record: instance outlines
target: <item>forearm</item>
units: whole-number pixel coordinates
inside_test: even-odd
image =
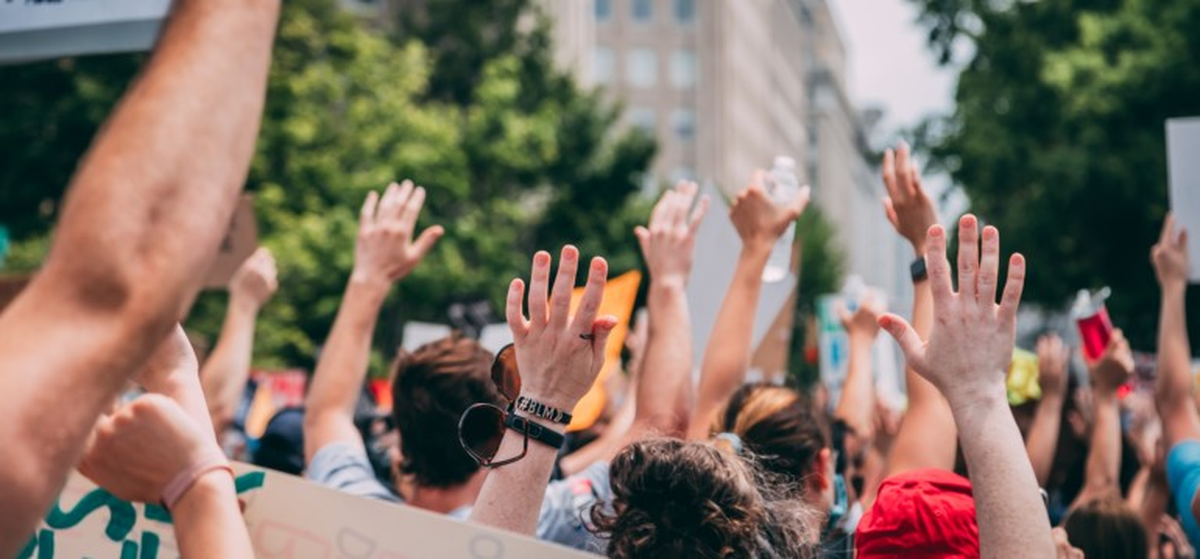
[[[213,426],[218,433],[222,431],[232,422],[235,411],[244,392],[250,373],[257,312],[257,308],[231,295],[223,327],[217,344],[202,368],[200,378]]]
[[[954,419],[961,434],[962,450],[970,472],[979,530],[981,558],[1032,557],[1055,557],[1055,547],[1051,537],[1051,529],[1032,469],[1021,447],[1021,437],[1003,394],[1002,385],[998,385],[999,391],[977,402],[954,409]]]
[[[850,355],[848,365],[848,372],[834,416],[844,421],[865,444],[870,444],[873,435],[875,402],[874,383],[871,368],[871,353],[873,338],[869,336],[850,336]]]
[[[238,502],[232,477],[223,471],[214,471],[202,477],[171,510],[180,557],[252,557],[254,553]]]
[[[1095,406],[1095,416],[1091,438],[1091,446],[1086,463],[1084,496],[1080,497],[1079,502],[1089,499],[1120,495],[1119,480],[1121,439],[1119,403],[1115,392],[1103,392],[1097,391],[1094,396]]]
[[[1169,287],[1163,290],[1162,295],[1159,330],[1157,398],[1161,409],[1164,404],[1180,404],[1191,401],[1194,390],[1194,384],[1190,374],[1190,353],[1185,314],[1185,287],[1176,288]]]
[[[1148,534],[1155,536],[1158,532],[1162,518],[1167,512],[1171,496],[1169,488],[1165,479],[1157,478],[1153,473],[1149,473],[1145,485],[1144,494],[1140,502],[1135,507]]]
[[[729,396],[744,382],[751,361],[754,321],[762,286],[762,273],[770,254],[770,246],[752,246],[743,246],[728,292],[720,308],[704,354],[697,403],[689,427],[689,439],[706,439],[713,418]]]
[[[477,498],[469,518],[470,522],[494,527],[526,535],[534,535],[545,491],[553,469],[556,453],[554,449],[535,441],[529,441],[525,457],[519,461],[490,471]],[[519,455],[524,445],[522,434],[507,428],[497,456],[502,458]],[[561,432],[562,427],[543,422],[543,426]]]
[[[1063,402],[1063,396],[1057,393],[1045,392],[1038,406],[1026,443],[1026,450],[1040,487],[1046,487],[1049,476],[1052,468],[1058,440],[1061,421],[1061,413]]]
[[[641,369],[635,400],[636,410],[634,422],[640,429],[654,431],[663,436],[683,436],[689,419],[692,400],[692,336],[685,289],[682,283],[661,283],[652,279],[647,302],[650,322],[645,361]]]
[[[371,342],[379,311],[388,290],[388,284],[373,282],[352,276],[329,337],[316,368],[306,402],[305,437],[306,457],[310,458],[327,443],[353,431],[353,412],[367,374]]]

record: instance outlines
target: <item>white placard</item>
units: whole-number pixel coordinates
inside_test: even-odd
[[[461,558],[465,559],[570,558],[591,557],[581,552],[483,526],[471,524],[411,507],[349,495],[293,476],[236,463],[238,496],[244,503],[244,518],[257,558],[317,559],[351,558],[372,559],[422,559]],[[131,557],[163,559],[180,557],[170,517],[161,507],[129,503],[116,498],[78,474],[73,474],[45,520],[18,557],[86,558]]]
[[[66,0],[34,2],[23,0],[0,0],[0,63],[7,63],[75,55],[149,50],[153,45],[163,21],[170,8],[171,0]]]
[[[1183,119],[1171,119],[1166,122],[1167,134],[1170,203],[1176,227],[1186,229],[1189,233],[1190,282],[1200,284],[1200,117]]]

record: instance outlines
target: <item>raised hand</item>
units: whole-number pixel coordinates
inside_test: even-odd
[[[882,317],[880,323],[899,343],[911,367],[940,390],[954,408],[966,405],[985,397],[1005,397],[1004,379],[1011,360],[1015,336],[1016,315],[1024,282],[1025,262],[1021,254],[1014,254],[1009,262],[1008,276],[1001,304],[994,303],[998,285],[1000,251],[998,230],[990,226],[982,230],[982,259],[979,250],[979,234],[977,220],[973,215],[965,215],[959,223],[959,293],[953,292],[946,250],[946,233],[940,225],[931,226],[927,236],[926,256],[933,299],[935,320],[927,343],[904,319],[891,313]]]
[[[854,313],[850,313],[842,303],[838,305],[837,312],[843,327],[851,338],[863,338],[869,342],[874,340],[879,330],[879,318],[886,309],[869,291],[858,303],[858,307]]]
[[[234,302],[247,308],[257,311],[271,298],[278,288],[277,276],[275,259],[269,249],[261,247],[242,263],[229,283],[230,297]]]
[[[1120,386],[1126,383],[1132,375],[1134,370],[1134,361],[1130,347],[1123,335],[1122,330],[1114,330],[1109,344],[1102,356],[1096,361],[1089,364],[1089,373],[1094,390],[1101,394],[1114,394]]]
[[[1057,334],[1052,333],[1039,337],[1037,344],[1036,351],[1038,358],[1038,382],[1044,395],[1059,396],[1064,396],[1068,386],[1068,364],[1070,357],[1070,351]]]
[[[775,203],[764,189],[765,172],[760,170],[755,172],[749,185],[738,194],[730,211],[730,218],[743,242],[743,246],[755,246],[770,247],[804,211],[810,199],[811,189],[806,186],[802,188],[795,201],[789,206],[783,206]]]
[[[392,182],[381,197],[375,191],[369,194],[361,210],[358,238],[356,243],[353,276],[378,283],[386,282],[389,286],[410,273],[444,233],[444,229],[437,225],[428,228],[414,238],[415,226],[425,199],[425,189],[406,180],[400,186]]]
[[[79,466],[81,473],[120,499],[139,502],[156,503],[163,499],[166,488],[178,474],[204,464],[225,464],[225,460],[211,431],[206,431],[196,424],[174,400],[157,394],[148,394],[140,397],[108,417],[102,417],[97,424],[92,442]]]
[[[889,221],[901,236],[910,242],[917,253],[922,253],[925,245],[925,236],[930,227],[938,223],[936,209],[922,186],[918,169],[911,159],[908,144],[901,142],[896,151],[889,149],[884,153],[882,177],[888,194],[883,201],[884,210]]]
[[[508,291],[506,316],[513,336],[522,384],[522,395],[560,410],[571,410],[582,396],[590,389],[604,362],[604,349],[609,335],[617,322],[613,315],[597,316],[607,280],[607,262],[599,256],[592,259],[584,293],[574,318],[570,317],[570,301],[578,267],[579,253],[575,247],[568,245],[562,249],[553,294],[549,296],[551,257],[547,252],[539,252],[534,255],[529,287],[528,318],[522,313],[522,304],[525,294],[525,283],[520,279],[513,280]]]
[[[709,198],[705,195],[696,203],[698,187],[694,182],[680,181],[673,190],[666,192],[655,206],[648,227],[637,226],[635,233],[648,267],[651,280],[659,284],[686,285],[693,263],[696,234],[709,205]]]
[[[1151,253],[1156,275],[1160,285],[1164,290],[1171,289],[1178,290],[1185,289],[1188,282],[1189,268],[1186,230],[1174,231],[1173,216],[1168,213],[1158,243],[1153,246]]]

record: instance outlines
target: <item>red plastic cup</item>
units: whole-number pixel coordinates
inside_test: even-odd
[[[1105,289],[1096,295],[1091,295],[1084,292],[1080,293],[1073,312],[1081,337],[1085,357],[1090,361],[1094,361],[1100,358],[1108,346],[1112,338],[1113,326],[1104,303],[1109,291]]]

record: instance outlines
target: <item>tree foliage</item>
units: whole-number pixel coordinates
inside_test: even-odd
[[[635,193],[654,153],[653,141],[638,135],[613,135],[616,112],[553,67],[543,25],[517,35],[519,46],[492,44],[473,55],[469,80],[442,66],[444,42],[431,32],[417,39],[387,33],[342,11],[333,0],[295,0],[285,3],[275,50],[262,129],[246,189],[255,193],[261,238],[277,257],[281,288],[262,313],[256,343],[257,364],[309,367],[333,320],[352,261],[358,209],[368,191],[408,177],[430,190],[420,225],[445,224],[448,234],[387,304],[377,336],[377,348],[395,347],[402,321],[416,319],[444,322],[449,304],[485,300],[498,310],[509,278],[526,272],[532,250],[575,241],[585,254],[606,254],[617,272],[640,265],[630,229],[649,213]],[[0,113],[0,217],[27,246],[44,247],[54,208],[86,143],[135,72],[141,57],[126,55],[73,59],[0,69],[0,105],[21,109]],[[209,293],[199,300],[188,326],[215,336],[224,312],[224,296]],[[429,2],[465,9],[476,4],[467,0]],[[504,3],[514,21],[525,2]],[[27,249],[13,252],[30,262]]]
[[[1077,289],[1111,285],[1115,294],[1109,305],[1115,321],[1138,348],[1154,348],[1158,293],[1148,255],[1168,206],[1164,122],[1167,118],[1200,115],[1200,3],[1163,0],[1047,0],[1036,2],[1004,2],[993,0],[915,0],[921,7],[933,47],[946,62],[957,52],[969,51],[957,88],[955,113],[935,126],[933,156],[968,194],[973,212],[1001,228],[1006,248],[1023,252],[1030,263],[1025,299],[1050,308],[1061,308]],[[1192,296],[1192,317],[1200,307]]]

